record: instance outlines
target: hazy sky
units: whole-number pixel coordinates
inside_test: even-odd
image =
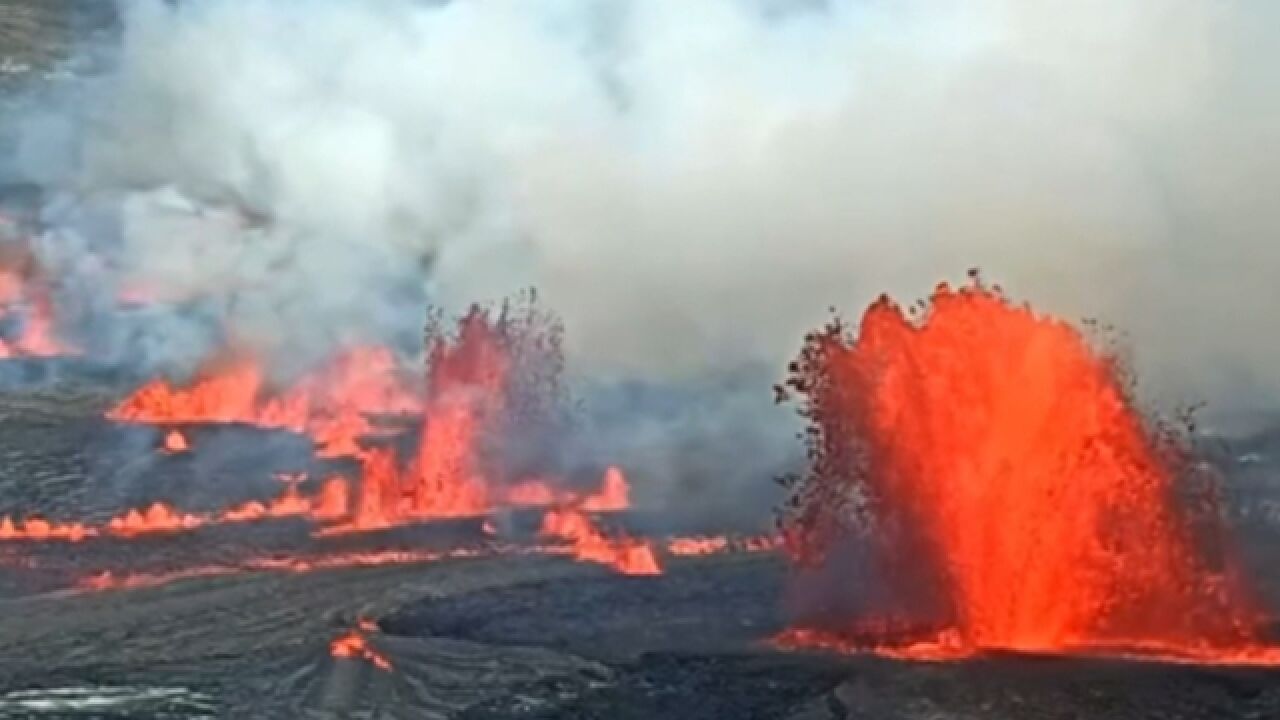
[[[422,309],[386,288],[408,286],[455,305],[535,284],[566,320],[573,366],[590,373],[655,377],[698,374],[755,360],[781,365],[832,305],[854,314],[883,290],[909,301],[976,265],[1019,297],[1072,317],[1098,316],[1124,329],[1153,394],[1257,405],[1280,393],[1276,328],[1280,167],[1277,71],[1265,43],[1280,9],[1271,2],[942,0],[787,2],[716,0],[387,2],[208,0],[171,6],[146,0],[131,3],[117,69],[80,110],[89,120],[72,134],[85,150],[74,182],[96,191],[129,189],[120,249],[111,250],[127,274],[166,286],[239,293],[227,311],[244,333],[280,354],[329,341],[348,327],[375,333],[418,323]],[[198,202],[235,203],[272,217],[272,228],[244,230],[224,214],[181,210],[181,194]]]

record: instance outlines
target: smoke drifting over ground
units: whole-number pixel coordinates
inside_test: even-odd
[[[1280,300],[1278,210],[1265,188],[1279,187],[1277,74],[1263,40],[1280,15],[1270,2],[1088,1],[1047,11],[1013,0],[801,1],[385,2],[126,2],[115,68],[80,92],[74,117],[27,134],[18,157],[26,173],[68,191],[59,223],[75,225],[49,241],[49,256],[94,282],[189,300],[287,368],[347,337],[414,338],[426,300],[455,307],[533,284],[565,319],[570,363],[594,377],[696,377],[754,363],[777,369],[829,306],[854,307],[884,290],[910,298],[974,265],[1047,310],[1102,317],[1127,331],[1145,379],[1165,394],[1233,405],[1280,395],[1272,360],[1279,347],[1268,316]],[[149,345],[156,355],[190,353],[198,335],[184,315]],[[104,260],[85,270],[86,252]]]

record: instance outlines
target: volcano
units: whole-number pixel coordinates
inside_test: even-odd
[[[871,306],[855,334],[840,322],[810,336],[786,386],[810,421],[810,464],[776,535],[745,526],[678,526],[643,500],[643,483],[612,464],[575,479],[547,448],[572,429],[556,318],[529,305],[474,306],[453,320],[431,316],[421,372],[389,350],[347,350],[290,383],[271,381],[251,358],[214,359],[188,380],[152,379],[122,390],[95,378],[10,392],[0,399],[0,450],[9,470],[0,486],[0,588],[10,621],[0,625],[0,716],[34,717],[444,717],[915,717],[925,710],[1019,718],[1026,703],[1059,709],[1052,716],[1204,718],[1277,711],[1280,698],[1265,602],[1280,592],[1250,571],[1274,561],[1280,525],[1245,508],[1264,508],[1274,491],[1255,481],[1249,496],[1224,492],[1224,484],[1265,474],[1272,448],[1263,437],[1248,440],[1248,455],[1205,455],[1172,428],[1145,420],[1115,364],[1068,324],[1015,304],[977,281],[956,291],[942,286],[914,318],[883,298]]]

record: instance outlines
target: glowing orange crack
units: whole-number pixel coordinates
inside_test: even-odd
[[[390,671],[394,668],[387,658],[370,647],[365,634],[376,630],[376,625],[366,621],[361,621],[357,628],[333,640],[330,644],[330,655],[335,658],[354,659],[363,659],[383,671]]]

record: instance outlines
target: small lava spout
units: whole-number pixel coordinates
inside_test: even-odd
[[[350,493],[348,482],[343,477],[333,476],[324,481],[318,494],[311,503],[311,516],[315,519],[323,521],[337,520],[347,516],[349,511]]]
[[[169,454],[178,454],[186,452],[191,448],[185,435],[180,430],[174,429],[167,432],[164,437],[163,444],[164,451]]]
[[[363,659],[383,671],[390,671],[394,668],[387,658],[370,647],[365,635],[376,631],[376,624],[362,619],[357,628],[333,640],[330,644],[330,655],[335,658],[352,659]]]
[[[630,487],[621,469],[615,466],[611,466],[606,469],[600,490],[584,498],[582,509],[593,512],[616,512],[625,510],[630,507]]]
[[[616,538],[608,538],[597,528],[586,513],[576,508],[562,508],[548,511],[544,517],[540,530],[541,536],[569,541],[575,556],[579,560],[607,565],[624,575],[659,575],[663,573],[649,542],[624,536]]]
[[[811,593],[832,593],[833,577],[853,578],[889,597],[840,614],[825,600],[808,603],[822,614],[791,632],[791,640],[844,638],[847,647],[937,657],[991,650],[1148,655],[1211,662],[1280,662],[1280,652],[1260,639],[1265,617],[1240,573],[1217,503],[1213,480],[1195,468],[1178,433],[1149,425],[1135,407],[1114,361],[1097,353],[1080,333],[1067,323],[1010,302],[975,279],[959,291],[943,285],[910,317],[884,296],[867,309],[856,337],[839,321],[809,337],[782,393],[802,396],[811,464],[782,527],[788,550],[799,566],[797,591],[810,569]]]

